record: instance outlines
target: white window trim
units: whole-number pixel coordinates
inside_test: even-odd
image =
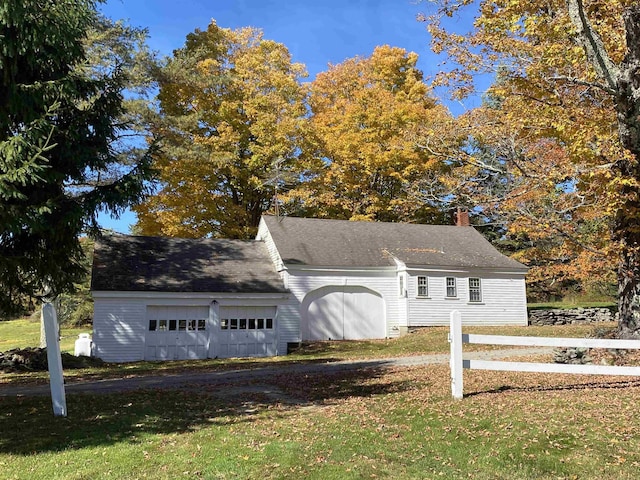
[[[457,281],[456,277],[445,277],[445,298],[450,299],[458,299],[457,282]],[[449,295],[449,279],[453,279],[453,283],[452,287],[454,291],[454,295]]]
[[[400,298],[406,298],[407,296],[407,278],[405,273],[400,273],[398,277],[398,281],[399,295]]]
[[[483,302],[482,289],[482,283],[480,277],[470,277],[468,280],[468,285],[469,303],[476,304],[480,304]],[[479,298],[476,300],[472,299],[472,291],[477,291]],[[477,279],[477,286],[472,287],[472,281]]]
[[[430,298],[429,293],[429,277],[425,275],[420,275],[416,276],[416,297],[419,298]],[[420,281],[421,277],[425,279],[425,284],[421,286],[424,286],[426,290],[426,294],[420,294]]]

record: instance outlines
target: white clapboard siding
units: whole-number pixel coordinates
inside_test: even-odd
[[[297,317],[287,312],[293,308],[297,310],[297,302],[295,298],[283,299],[281,294],[274,297],[248,297],[210,293],[204,293],[191,297],[180,293],[166,292],[161,295],[143,295],[132,297],[129,292],[111,292],[106,296],[102,293],[94,297],[93,341],[95,346],[95,356],[109,362],[127,362],[143,360],[145,356],[145,340],[147,336],[148,324],[147,309],[162,307],[162,312],[178,309],[192,309],[198,306],[198,317],[208,317],[207,338],[209,344],[215,342],[219,327],[215,324],[211,308],[213,296],[221,307],[270,307],[277,309],[275,319],[277,344],[276,355],[284,355],[287,351],[287,342],[297,342],[299,327]],[[217,355],[209,349],[206,355]]]
[[[279,272],[283,270],[283,262],[274,242],[270,232],[267,227],[265,222],[263,218],[261,218],[256,239],[264,242],[273,265],[275,269]]]
[[[367,272],[365,276],[361,271],[350,272],[346,269],[339,272],[323,271],[313,271],[307,270],[303,271],[289,270],[287,285],[290,290],[299,303],[297,311],[291,310],[290,314],[298,316],[298,325],[301,314],[300,308],[306,296],[323,287],[336,286],[356,286],[368,288],[382,297],[384,303],[387,337],[396,337],[399,333],[398,327],[399,323],[399,303],[400,299],[397,286],[396,274],[394,270]]]
[[[409,327],[444,326],[449,325],[449,315],[452,309],[460,311],[463,317],[464,325],[528,325],[524,274],[501,274],[483,271],[472,272],[446,272],[412,271],[408,281]],[[469,302],[469,278],[479,278],[481,282],[481,302]],[[428,297],[420,298],[417,294],[417,277],[422,275],[428,277]],[[446,277],[456,277],[457,297],[453,299],[446,297]]]
[[[287,355],[287,348],[289,343],[296,343],[300,342],[300,326],[299,303],[293,296],[289,303],[279,305],[277,312],[277,326],[278,330],[277,347],[277,355]]]
[[[402,296],[399,290],[398,270],[394,269],[359,269],[299,268],[290,265],[287,270],[263,218],[260,223],[257,238],[265,242],[275,268],[282,273],[283,280],[299,303],[297,311],[292,307],[282,313],[282,320],[290,326],[301,323],[302,305],[306,296],[323,287],[338,286],[359,286],[367,288],[380,295],[384,302],[387,337],[397,337],[403,327],[447,326],[451,309],[460,310],[465,316],[465,325],[524,325],[528,324],[524,272],[500,273],[488,269],[466,270],[436,267],[432,271],[428,267],[423,270],[412,268],[406,271],[406,296]],[[481,278],[482,302],[469,302],[468,277]],[[417,298],[417,275],[426,275],[429,279],[429,298]],[[446,298],[446,276],[456,276],[458,295],[455,299]],[[397,265],[404,271],[405,265]],[[300,340],[300,331],[295,342]]]
[[[94,298],[93,340],[96,356],[107,362],[125,362],[138,361],[144,359],[144,345],[146,329],[146,303],[132,299],[100,299]]]

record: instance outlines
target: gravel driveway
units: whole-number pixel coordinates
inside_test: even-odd
[[[170,389],[188,385],[200,384],[209,386],[247,383],[259,379],[261,383],[268,384],[269,377],[289,373],[328,374],[353,370],[376,368],[388,368],[404,366],[416,366],[434,364],[445,364],[449,362],[449,354],[434,354],[428,355],[320,363],[304,364],[293,364],[258,368],[218,371],[203,373],[184,373],[168,375],[149,375],[138,377],[69,383],[65,385],[66,395],[78,393],[104,394],[145,389]],[[551,353],[554,348],[515,348],[509,349],[474,352],[465,352],[464,357],[470,359],[498,360],[517,356],[540,355]],[[0,397],[50,395],[49,384],[33,386],[0,386]]]

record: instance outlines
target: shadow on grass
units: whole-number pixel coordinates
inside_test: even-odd
[[[245,359],[203,360],[145,361],[126,363],[105,363],[96,368],[69,368],[63,364],[65,383],[70,384],[106,380],[113,380],[136,377],[141,378],[151,376],[166,376],[188,374],[260,369],[271,367],[277,368],[301,364],[329,363],[342,361],[342,358],[327,357],[321,358],[289,358],[282,360],[269,357],[268,359],[250,360]],[[14,387],[24,387],[48,384],[48,373],[45,369],[40,371],[26,371],[0,374],[0,396],[2,396],[5,390],[10,390]]]
[[[185,382],[149,388],[140,388],[109,393],[67,393],[68,418],[53,417],[50,397],[43,396],[0,397],[0,452],[20,455],[104,446],[120,443],[137,443],[147,436],[190,432],[206,426],[234,424],[258,421],[266,411],[270,417],[290,415],[292,410],[307,406],[330,404],[349,397],[365,397],[405,391],[415,386],[410,382],[389,380],[384,375],[384,363],[368,362],[364,368],[346,368],[342,365],[326,365],[321,369],[290,370],[262,375],[239,376],[235,379],[230,376],[221,381],[193,378]]]
[[[546,386],[533,386],[521,387],[509,385],[504,385],[490,390],[486,390],[464,393],[465,398],[474,396],[498,394],[506,392],[524,393],[531,392],[546,392],[575,390],[608,389],[623,389],[633,387],[640,387],[640,380],[632,381],[606,382],[596,382],[569,384]]]
[[[337,341],[323,341],[303,342],[298,345],[290,346],[288,350],[288,354],[302,357],[324,355],[356,351],[364,347],[370,346],[374,344],[373,342],[364,340],[339,340]]]

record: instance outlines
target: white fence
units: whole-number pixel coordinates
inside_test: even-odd
[[[533,372],[636,376],[640,376],[640,367],[596,365],[580,365],[547,363],[513,362],[463,359],[462,343],[520,346],[573,347],[619,349],[640,349],[640,340],[620,340],[534,337],[463,334],[461,315],[459,311],[452,311],[450,317],[450,332],[449,337],[451,353],[450,361],[452,394],[455,399],[463,399],[463,369]]]

